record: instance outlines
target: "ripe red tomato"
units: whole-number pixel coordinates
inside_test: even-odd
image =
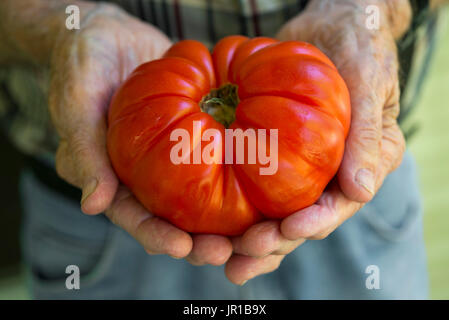
[[[340,164],[350,123],[350,101],[347,87],[332,62],[321,52],[310,44],[294,41],[281,42],[265,37],[251,39],[241,36],[229,36],[217,43],[212,54],[200,42],[189,40],[178,42],[169,49],[163,58],[140,65],[118,89],[111,101],[108,118],[108,135],[107,146],[112,164],[121,181],[130,188],[140,202],[152,213],[189,232],[234,235],[241,234],[251,225],[265,218],[282,218],[315,202],[336,172]],[[234,164],[225,161],[225,126],[231,129],[277,129],[277,151],[267,146],[268,154],[277,156],[277,171],[270,175],[261,175],[260,169],[267,166],[259,157],[255,162],[235,163],[236,143],[232,149]],[[188,134],[189,149],[183,159],[191,164],[173,162],[172,153],[179,141],[170,138],[176,129],[181,129]],[[217,162],[194,164],[195,152],[201,156],[207,151]],[[204,141],[205,133],[209,133],[208,140],[214,148],[212,153]],[[244,149],[244,159],[249,159],[251,151]],[[258,140],[259,136],[250,136],[246,142]],[[267,137],[267,145],[275,145]]]

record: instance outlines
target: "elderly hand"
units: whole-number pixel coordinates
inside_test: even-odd
[[[365,1],[361,0],[313,0],[303,13],[286,24],[278,34],[280,40],[300,40],[314,44],[330,57],[347,83],[350,92],[352,109],[351,127],[346,143],[344,158],[336,178],[329,185],[316,204],[295,213],[281,221],[266,221],[253,226],[241,237],[233,239],[234,253],[226,265],[226,275],[233,283],[242,284],[255,276],[276,270],[283,258],[306,240],[323,239],[354,214],[367,202],[371,200],[387,175],[400,164],[405,148],[405,141],[396,120],[399,110],[398,60],[395,40],[407,29],[411,13],[408,0]],[[370,30],[366,25],[367,16],[365,9],[367,5],[376,5],[380,14],[379,30]]]
[[[121,186],[110,164],[106,147],[107,111],[110,98],[115,89],[138,64],[160,57],[171,44],[167,37],[155,28],[132,17],[114,6],[100,5],[83,16],[81,30],[65,33],[57,40],[52,53],[51,68],[51,83],[49,95],[49,106],[53,122],[61,138],[56,157],[56,168],[59,175],[68,182],[82,189],[82,210],[87,214],[97,214],[104,211],[111,221],[124,229],[140,242],[149,254],[166,254],[176,258],[186,258],[193,263],[223,264],[232,253],[232,245],[228,238],[211,235],[192,236],[163,220],[153,216],[138,203],[127,188]]]

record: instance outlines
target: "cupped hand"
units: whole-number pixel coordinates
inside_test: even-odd
[[[159,58],[171,44],[168,38],[155,28],[132,17],[114,6],[108,5],[100,5],[83,16],[80,30],[61,33],[52,51],[49,102],[51,118],[60,137],[60,141],[56,156],[56,170],[64,180],[82,189],[81,209],[85,214],[96,214],[104,212],[112,222],[122,228],[142,244],[146,251],[151,254],[166,254],[176,258],[185,258],[193,264],[223,264],[232,253],[231,241],[227,238],[213,235],[204,235],[192,236],[167,222],[152,215],[136,200],[128,189],[121,185],[111,166],[106,149],[107,113],[109,101],[115,89],[135,67],[144,62]]]
[[[346,83],[351,95],[352,117],[350,131],[346,141],[344,157],[336,177],[329,185],[316,204],[301,210],[280,221],[266,221],[253,226],[242,236],[233,239],[234,254],[226,264],[226,276],[234,283],[241,284],[258,275],[273,271],[278,268],[283,258],[306,240],[324,239],[346,220],[355,214],[366,202],[370,201],[381,186],[386,176],[400,164],[405,148],[404,138],[396,120],[399,112],[398,59],[395,38],[400,36],[406,29],[410,18],[410,8],[407,1],[397,1],[394,8],[386,1],[360,1],[354,0],[338,1],[314,0],[303,13],[286,24],[277,35],[280,40],[299,40],[314,44],[332,59]],[[366,26],[365,7],[368,3],[378,5],[380,12],[380,28],[372,30]],[[398,9],[399,15],[390,11]]]

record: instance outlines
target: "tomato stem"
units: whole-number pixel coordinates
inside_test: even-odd
[[[236,108],[239,103],[238,90],[238,86],[233,84],[228,83],[224,85],[217,89],[212,89],[208,95],[204,96],[199,104],[202,111],[207,113],[211,115],[215,120],[223,124],[227,128],[234,122],[235,118],[235,112]]]

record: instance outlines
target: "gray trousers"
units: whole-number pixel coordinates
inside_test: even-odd
[[[166,256],[149,256],[133,238],[107,220],[103,215],[89,216],[81,214],[79,205],[48,189],[28,171],[23,173],[21,183],[25,217],[22,233],[24,258],[27,266],[32,297],[39,299],[368,299],[425,299],[428,295],[428,283],[425,252],[422,230],[422,210],[416,175],[416,169],[412,157],[407,153],[401,166],[388,176],[376,197],[356,214],[324,240],[308,241],[286,257],[278,270],[249,281],[242,287],[231,284],[225,277],[223,267],[205,266],[195,267],[182,260],[176,260]],[[80,268],[80,289],[70,290],[66,288],[66,268],[70,264]]]

